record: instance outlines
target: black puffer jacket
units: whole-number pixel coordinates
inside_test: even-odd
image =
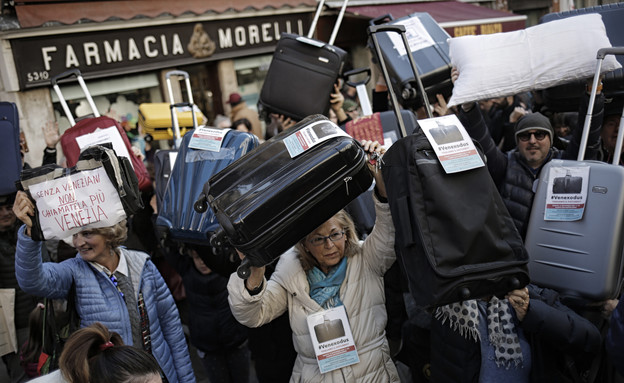
[[[515,149],[506,154],[499,150],[491,137],[480,110],[478,107],[473,107],[469,112],[465,112],[460,108],[460,120],[472,138],[480,143],[487,158],[487,165],[491,175],[520,234],[524,238],[534,196],[533,186],[534,182],[539,176],[542,168],[546,162],[552,159],[577,159],[581,137],[587,111],[589,96],[585,95],[580,103],[578,127],[574,132],[571,140],[565,151],[561,151],[555,148],[551,148],[547,159],[540,168],[533,172],[524,159]],[[596,99],[593,111],[585,159],[595,159],[599,143],[600,131],[602,124],[604,96],[600,94]]]
[[[190,341],[198,349],[204,352],[214,352],[236,348],[243,344],[248,339],[248,329],[236,321],[231,312],[228,301],[227,283],[229,279],[216,272],[205,275],[200,273],[193,264],[193,260],[188,256],[168,253],[167,260],[178,272],[182,278],[189,306],[189,319]]]
[[[548,383],[571,382],[567,375],[565,364],[567,355],[573,358],[590,358],[601,349],[601,333],[591,322],[577,314],[559,301],[557,291],[541,288],[534,285],[528,285],[530,297],[529,309],[523,321],[518,324],[522,329],[530,345],[532,366],[530,374],[530,381],[535,383],[550,382]],[[443,324],[435,318],[431,324],[431,382],[442,383],[477,383],[479,379],[481,361],[480,344],[472,340],[468,340],[452,329],[447,323]]]

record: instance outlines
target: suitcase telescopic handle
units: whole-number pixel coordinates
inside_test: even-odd
[[[583,128],[577,160],[580,161],[584,160],[589,133],[595,100],[603,62],[607,55],[624,55],[624,47],[609,47],[598,49],[596,57],[597,61],[590,95],[589,104]],[[622,150],[622,146],[624,139],[624,119],[621,118],[613,159],[613,164],[618,165]],[[622,114],[624,117],[624,108]]]
[[[339,14],[336,22],[332,31],[331,37],[328,42],[329,45],[333,45],[335,41],[340,26],[345,13],[348,2],[348,0],[344,0]],[[319,18],[325,2],[325,0],[320,0],[315,13],[314,17],[307,35],[307,38],[312,38]]]
[[[358,68],[348,71],[343,74],[346,84],[352,87],[356,88],[358,99],[362,101],[360,103],[362,110],[363,116],[367,116],[372,115],[372,109],[371,105],[366,88],[366,84],[370,81],[371,77],[371,72],[370,68],[367,67],[363,68]],[[361,73],[366,73],[366,79],[359,81],[351,81],[350,78]]]
[[[397,98],[392,88],[392,83],[380,46],[377,36],[377,33],[385,32],[398,33],[402,38],[408,59],[416,81],[426,111],[429,119],[433,117],[432,113],[428,105],[428,101],[425,90],[419,75],[417,67],[409,46],[409,43],[405,34],[406,29],[404,25],[398,24],[390,24],[386,25],[376,25],[368,27],[368,34],[373,42],[374,48],[391,97],[393,106],[397,119],[402,137],[406,137],[407,133]]]
[[[60,80],[74,76],[76,77],[81,88],[90,106],[95,117],[101,117],[98,111],[94,101],[87,87],[83,77],[79,69],[71,69],[51,78],[51,83],[54,90],[69,121],[71,126],[75,126],[75,120],[62,93],[58,84],[59,80]]]
[[[188,104],[190,104],[192,118],[193,124],[193,128],[196,129],[198,125],[195,113],[194,102],[191,87],[189,74],[187,72],[179,70],[172,70],[174,71],[169,71],[165,74],[170,104],[172,124],[174,135],[175,148],[179,149],[181,142],[181,138],[178,117],[175,108],[176,104],[174,100],[173,91],[171,83],[171,76],[180,76],[184,77],[188,100]]]

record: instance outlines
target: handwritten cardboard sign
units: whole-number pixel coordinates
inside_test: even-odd
[[[30,187],[30,192],[36,203],[38,209],[41,229],[46,239],[63,239],[88,228],[98,228],[111,226],[127,218],[118,194],[103,167],[93,170],[87,170],[60,178],[40,183]]]

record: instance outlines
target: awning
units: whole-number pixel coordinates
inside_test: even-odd
[[[526,27],[526,16],[503,11],[495,10],[471,4],[454,1],[443,1],[441,2],[420,2],[388,4],[388,2],[379,2],[373,5],[353,6],[347,6],[347,12],[352,15],[364,17],[372,19],[383,15],[390,14],[396,19],[403,17],[416,12],[428,12],[438,24],[448,32],[451,37],[456,37],[466,35],[475,35],[520,30]]]
[[[69,25],[85,20],[99,22],[110,20],[128,20],[138,17],[179,16],[187,14],[201,15],[207,13],[219,14],[230,11],[237,12],[266,10],[274,10],[282,8],[309,7],[316,7],[316,0],[310,0],[186,0],[182,1],[162,0],[148,0],[94,1],[85,2],[68,0],[64,3],[59,2],[47,3],[40,1],[28,1],[22,0],[15,7],[21,29],[41,26],[47,23],[57,23]]]

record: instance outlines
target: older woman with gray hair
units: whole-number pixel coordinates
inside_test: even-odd
[[[127,249],[121,246],[127,236],[126,219],[110,227],[85,229],[72,236],[72,243],[78,252],[77,256],[59,263],[42,262],[41,253],[42,242],[34,241],[30,236],[33,216],[35,212],[33,203],[24,192],[18,192],[13,208],[15,215],[25,224],[19,229],[15,264],[18,283],[23,290],[33,295],[54,299],[65,299],[73,285],[76,292],[76,309],[82,328],[100,322],[112,331],[119,333],[125,343],[149,352],[155,357],[169,382],[194,382],[195,379],[179,315],[172,296],[159,272],[146,253]]]
[[[386,315],[383,275],[395,261],[394,244],[394,228],[386,198],[386,192],[381,172],[368,165],[376,180],[374,195],[376,214],[376,223],[370,235],[362,243],[358,240],[354,223],[347,213],[341,211],[299,241],[295,248],[281,255],[275,271],[268,281],[264,278],[264,267],[251,267],[251,276],[244,281],[233,273],[228,283],[229,299],[232,312],[239,322],[249,327],[257,327],[269,322],[288,311],[297,356],[291,377],[291,382],[399,382],[397,370],[390,356],[389,346],[385,336]],[[384,151],[377,142],[362,141],[363,148],[370,153]]]

